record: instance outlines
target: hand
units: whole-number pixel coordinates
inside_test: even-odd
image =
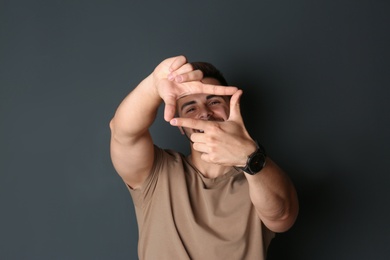
[[[199,120],[191,118],[173,118],[170,122],[173,126],[186,127],[194,129],[203,130],[203,133],[194,133],[189,137],[193,143],[193,149],[201,153],[201,159],[207,162],[228,166],[245,166],[248,156],[256,150],[256,144],[249,135],[245,127],[240,111],[239,101],[242,94],[242,90],[238,90],[231,98],[230,103],[230,111],[229,118],[224,122]]]
[[[164,117],[165,121],[169,121],[174,117],[176,110],[176,101],[181,97],[191,94],[202,93],[220,95],[232,95],[237,91],[237,87],[229,87],[206,84],[204,84],[200,81],[203,77],[203,73],[199,70],[193,70],[192,65],[188,63],[184,56],[179,56],[171,58],[165,60],[157,66],[153,73],[153,78],[155,86],[159,96],[162,98],[165,104]]]
[[[159,64],[154,70],[152,75],[156,85],[158,85],[159,81],[163,79],[167,79],[171,81],[175,81],[179,83],[182,82],[200,80],[204,77],[202,73],[199,69],[194,71],[191,64],[187,62],[186,57],[182,55],[166,59]]]

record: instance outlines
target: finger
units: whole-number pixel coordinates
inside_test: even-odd
[[[237,87],[229,86],[224,86],[208,84],[205,84],[201,82],[197,81],[190,81],[192,82],[187,82],[183,83],[188,89],[188,93],[184,93],[186,94],[184,95],[201,93],[219,95],[233,95],[236,91],[237,93]]]
[[[192,64],[186,63],[184,64],[175,70],[170,72],[168,75],[168,78],[169,80],[173,80],[180,75],[181,75],[192,72],[193,70]]]
[[[242,119],[242,118],[240,110],[240,99],[243,93],[243,91],[241,90],[239,90],[235,93],[234,93],[230,100],[230,114],[228,120],[237,121],[241,121]]]
[[[208,146],[203,143],[195,143],[194,141],[193,146],[194,150],[195,150],[202,153],[208,153],[209,151],[209,150]]]
[[[204,153],[201,154],[201,159],[206,162],[210,162],[208,163],[212,162],[209,155],[210,154]]]
[[[183,82],[194,81],[198,80],[199,82],[203,77],[203,72],[199,70],[194,70],[196,71],[190,71],[190,72],[179,75],[178,74],[175,78],[175,81],[179,83]]]
[[[176,100],[173,96],[171,97],[165,97],[164,101],[165,105],[164,112],[164,119],[168,122],[172,120],[175,115],[176,109]]]
[[[164,120],[168,122],[175,116],[176,106],[171,104],[166,104],[164,110]]]
[[[206,143],[206,141],[205,134],[203,133],[192,133],[190,137],[190,140],[194,143]]]
[[[193,129],[202,130],[206,129],[207,127],[211,122],[209,121],[201,120],[190,118],[172,118],[174,119],[170,120],[170,124],[174,126],[185,127]]]
[[[187,61],[187,60],[185,56],[184,55],[180,55],[180,56],[175,57],[172,63],[169,68],[170,73],[171,72],[175,71],[181,67],[188,62]]]
[[[201,93],[211,94],[220,95],[232,95],[237,91],[237,87],[229,86],[212,85],[208,84],[203,84],[203,87]]]

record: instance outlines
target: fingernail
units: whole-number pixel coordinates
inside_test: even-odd
[[[177,124],[177,120],[176,119],[172,119],[170,122],[171,125],[176,125]]]

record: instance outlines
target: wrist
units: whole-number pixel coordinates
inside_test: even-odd
[[[158,82],[156,77],[155,77],[152,72],[149,76],[144,79],[144,84],[147,88],[146,91],[152,100],[155,100],[161,102],[162,100],[161,96],[158,90]]]
[[[244,166],[245,167],[238,167],[246,173],[252,175],[254,175],[258,173],[265,167],[266,163],[266,153],[264,148],[259,144],[258,145],[257,141],[255,142],[256,146],[255,151],[248,155],[246,162]]]
[[[235,165],[235,167],[242,168],[246,166],[247,162],[249,156],[257,150],[257,145],[255,141],[252,141],[250,144],[246,145],[244,151],[242,152],[242,156],[239,156],[242,158],[239,158],[239,164]]]

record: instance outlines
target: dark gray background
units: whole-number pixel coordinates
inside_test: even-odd
[[[163,59],[184,53],[190,61],[205,60],[213,63],[223,71],[230,84],[243,88],[242,108],[250,133],[264,144],[272,158],[288,172],[297,187],[301,206],[300,214],[295,226],[288,232],[277,236],[270,246],[269,259],[388,259],[390,255],[389,161],[390,149],[389,127],[390,67],[389,1],[314,1],[308,0],[232,1],[8,1],[0,0],[0,259],[136,259],[137,227],[130,195],[111,165],[109,154],[109,121],[120,101]],[[152,132],[158,145],[188,153],[188,145],[179,132],[163,121],[161,112]]]

